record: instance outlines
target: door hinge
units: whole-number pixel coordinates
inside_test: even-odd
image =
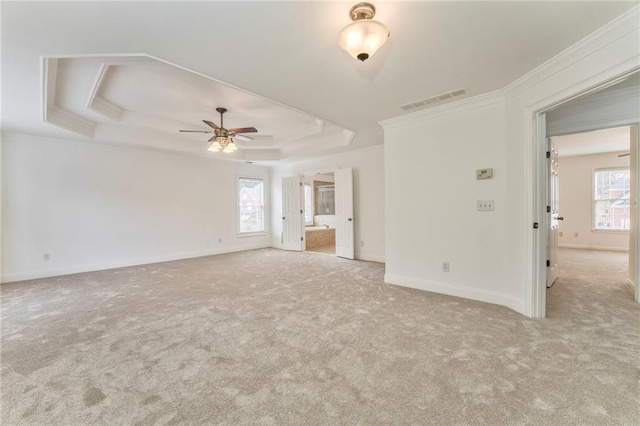
[[[301,241],[304,241],[304,237],[301,237]]]
[[[551,211],[551,206],[548,205],[546,208],[547,213],[550,213]]]
[[[538,229],[539,225],[536,221],[534,224],[533,222],[533,227],[534,229]]]
[[[547,260],[546,262],[546,266],[549,267],[551,266],[551,264],[550,260]]]
[[[548,151],[546,153],[546,158],[549,159],[551,155],[551,153],[552,152]]]
[[[299,186],[302,187],[303,185],[303,183],[301,182],[299,182]]]
[[[300,213],[303,214],[303,210],[301,208]]]

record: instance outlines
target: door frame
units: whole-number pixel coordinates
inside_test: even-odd
[[[528,210],[530,243],[528,249],[531,253],[527,257],[531,260],[526,288],[525,315],[534,318],[546,318],[546,267],[549,219],[546,210],[546,201],[548,197],[549,178],[547,170],[546,147],[546,134],[545,113],[569,101],[616,84],[640,70],[640,65],[620,72],[617,68],[611,69],[595,77],[529,106],[525,108],[525,176],[525,193],[529,206]],[[638,262],[636,262],[635,302],[640,302],[640,280]],[[636,214],[636,227],[639,223],[640,214]],[[637,235],[635,245],[640,247]],[[637,150],[640,137],[635,142]],[[636,182],[640,180],[636,175]]]

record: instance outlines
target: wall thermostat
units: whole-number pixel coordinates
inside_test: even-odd
[[[476,170],[476,177],[478,180],[483,179],[492,179],[493,177],[493,169],[491,168],[487,168],[483,169],[480,169]]]

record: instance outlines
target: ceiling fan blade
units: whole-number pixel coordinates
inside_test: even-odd
[[[212,128],[217,130],[217,129],[221,128],[218,126],[214,123],[210,121],[204,120],[203,121],[203,122]]]
[[[631,154],[629,153],[624,153],[626,154],[621,154],[617,156],[619,157],[629,156]]]
[[[254,139],[250,137],[245,135],[235,134],[233,134],[229,136],[232,137],[242,141],[249,142],[253,140]]]
[[[245,127],[243,128],[239,128],[229,129],[229,132],[237,134],[238,133],[249,133],[258,132],[258,130],[256,128],[252,127]]]
[[[179,132],[186,132],[203,133],[213,133],[213,131],[204,131],[188,130],[179,130]]]

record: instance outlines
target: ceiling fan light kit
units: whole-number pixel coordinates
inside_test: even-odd
[[[369,3],[364,2],[354,5],[350,11],[350,16],[353,22],[345,27],[340,33],[338,39],[339,45],[353,57],[361,61],[364,61],[372,56],[381,47],[385,44],[390,34],[385,25],[372,19],[375,15],[375,7]]]
[[[252,139],[248,136],[238,135],[241,133],[253,133],[258,131],[253,127],[249,127],[226,129],[224,127],[223,115],[227,112],[227,108],[219,107],[215,110],[220,113],[220,127],[208,120],[204,120],[202,121],[214,130],[207,131],[178,130],[181,132],[214,133],[214,136],[207,141],[211,143],[210,144],[207,151],[214,152],[232,153],[238,150],[238,149],[234,142],[233,137],[237,136],[243,138]]]

